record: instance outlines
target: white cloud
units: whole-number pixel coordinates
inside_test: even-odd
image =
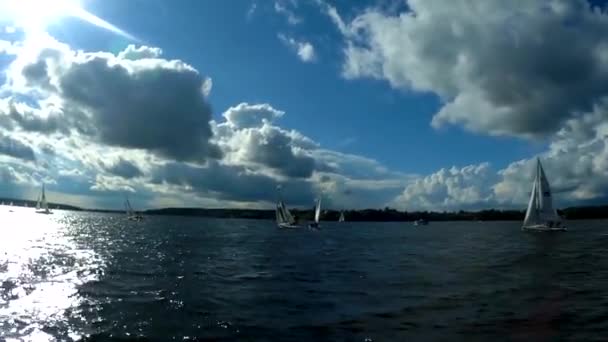
[[[442,169],[430,175],[419,178],[407,186],[401,195],[396,198],[394,203],[397,207],[412,210],[421,210],[419,209],[438,211],[468,208],[476,208],[487,205],[493,200],[492,186],[498,177],[487,162],[479,165],[471,165],[461,168]]]
[[[275,0],[274,4],[274,8],[275,12],[285,17],[287,21],[290,25],[295,25],[300,24],[303,20],[295,14],[292,8],[297,7],[297,2],[293,0],[285,1],[287,0]]]
[[[431,121],[436,128],[446,124],[459,124],[471,130],[497,135],[546,136],[558,131],[566,121],[589,109],[608,93],[608,15],[605,11],[595,10],[584,0],[562,1],[536,1],[514,2],[494,0],[479,0],[463,2],[449,2],[434,0],[408,0],[409,11],[394,15],[372,8],[357,16],[346,24],[334,8],[326,5],[325,11],[343,34],[346,42],[344,49],[345,57],[343,73],[348,78],[368,77],[387,80],[393,87],[436,94],[444,104]]]
[[[266,122],[270,123],[284,115],[285,113],[272,107],[270,104],[255,104],[251,105],[247,103],[242,103],[236,106],[231,107],[224,112],[223,116],[230,125],[237,128],[242,128],[261,127]]]
[[[296,52],[299,58],[303,62],[308,63],[316,61],[317,58],[314,46],[310,42],[304,41],[299,41],[291,37],[289,37],[283,34],[278,34],[278,38],[287,46],[295,52]]]

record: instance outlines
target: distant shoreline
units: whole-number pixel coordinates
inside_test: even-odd
[[[432,221],[520,221],[524,219],[525,210],[502,210],[490,209],[475,211],[440,212],[429,212],[425,211],[407,212],[386,208],[382,209],[344,210],[346,221],[357,222],[406,222],[421,219]],[[195,217],[256,219],[263,219],[270,220],[275,219],[275,211],[259,209],[217,209],[195,208],[163,208],[139,211],[146,215],[157,215]],[[558,213],[565,219],[603,219],[608,218],[608,205],[592,206],[571,207],[559,210]],[[90,209],[56,203],[48,203],[51,209],[108,213],[122,213],[125,211],[119,210]],[[37,202],[33,201],[5,198],[0,198],[5,204],[12,202],[17,206],[25,206],[34,207]],[[312,208],[308,210],[293,209],[292,212],[302,220],[312,220],[313,214]],[[341,211],[333,210],[323,211],[322,219],[326,221],[337,221]]]

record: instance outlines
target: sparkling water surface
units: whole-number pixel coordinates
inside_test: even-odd
[[[411,223],[323,223],[320,231],[281,231],[270,221],[213,219],[151,216],[142,222],[127,221],[124,216],[58,211],[51,215],[34,214],[32,209],[16,208],[10,214],[5,206],[0,212],[0,340],[14,341],[95,340],[142,340],[363,341],[488,341],[553,341],[558,340],[605,341],[608,337],[608,221],[568,221],[569,232],[558,234],[521,233],[519,222],[441,222],[415,228]]]

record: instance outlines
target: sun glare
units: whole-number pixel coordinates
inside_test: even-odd
[[[0,21],[5,22],[9,22],[13,25],[20,27],[29,33],[35,33],[45,31],[48,25],[52,24],[66,17],[75,17],[96,26],[123,36],[130,39],[137,40],[137,39],[117,27],[87,11],[82,7],[79,0],[0,0]]]
[[[47,0],[0,0],[0,11],[4,20],[12,21],[15,25],[23,28],[26,30],[44,30],[46,26],[64,17],[73,16],[78,16],[82,11],[79,0],[55,0],[51,1]]]

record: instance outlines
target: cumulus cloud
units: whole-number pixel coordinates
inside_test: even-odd
[[[282,117],[285,113],[272,107],[270,104],[254,104],[242,103],[236,106],[231,107],[223,113],[223,116],[230,125],[239,129],[244,128],[261,127],[266,122],[272,122],[276,119]]]
[[[232,164],[253,164],[270,169],[285,177],[304,178],[310,178],[315,168],[315,160],[310,156],[309,149],[317,147],[313,141],[295,131],[288,131],[271,124],[274,120],[284,115],[283,111],[278,110],[267,104],[252,104],[243,103],[228,109],[223,115],[227,122],[215,125],[217,144],[223,149],[226,161]]]
[[[303,62],[307,63],[314,62],[317,58],[314,46],[310,42],[304,41],[299,41],[293,38],[294,37],[289,37],[283,34],[278,34],[278,38],[287,46],[292,50],[297,53],[299,59]]]
[[[211,109],[205,98],[203,89],[208,81],[194,68],[180,60],[168,60],[160,58],[161,50],[156,48],[130,46],[116,55],[110,53],[73,51],[66,45],[53,41],[49,46],[39,51],[32,58],[27,55],[19,56],[10,68],[11,84],[16,90],[23,86],[59,100],[58,113],[45,118],[13,114],[13,118],[26,129],[42,131],[59,129],[58,125],[68,125],[62,130],[72,130],[75,122],[87,125],[79,128],[80,133],[88,135],[100,143],[128,148],[149,150],[162,156],[179,160],[203,161],[207,158],[220,158],[220,152],[216,145],[209,143],[212,133],[209,123],[211,116]]]
[[[222,150],[224,157],[221,162],[208,162],[204,167],[178,162],[168,162],[152,168],[153,183],[159,186],[168,186],[172,192],[183,191],[205,198],[214,198],[233,203],[248,203],[253,206],[256,201],[266,203],[276,201],[276,186],[282,184],[285,198],[292,205],[309,206],[314,197],[323,194],[328,206],[349,207],[375,207],[384,205],[400,191],[407,182],[407,176],[392,172],[374,160],[324,149],[320,145],[296,130],[286,130],[276,125],[275,121],[286,113],[267,104],[252,104],[242,103],[226,110],[223,114],[225,121],[220,123],[213,122],[214,141]]]
[[[283,185],[285,199],[290,206],[309,207],[316,196],[322,195],[327,206],[342,208],[382,207],[407,184],[408,176],[390,171],[374,160],[325,149],[301,132],[281,127],[278,122],[286,113],[266,103],[241,103],[227,109],[217,122],[212,120],[207,96],[211,88],[211,79],[200,75],[194,68],[179,60],[165,60],[159,48],[130,46],[118,53],[73,51],[69,46],[49,39],[29,48],[25,41],[7,71],[7,82],[3,85],[0,102],[0,131],[5,133],[0,140],[0,158],[9,168],[2,169],[2,177],[12,184],[24,188],[40,182],[55,183],[57,198],[114,208],[120,206],[124,192],[133,192],[150,203],[210,204],[214,206],[269,207],[276,199],[276,186]]]
[[[496,172],[492,170],[488,162],[477,165],[471,165],[461,168],[442,169],[430,175],[419,178],[407,186],[401,195],[396,198],[394,202],[396,206],[410,210],[450,210],[468,208],[477,208],[490,204],[494,197],[492,186],[498,179]]]
[[[578,118],[568,120],[550,144],[548,150],[541,157],[545,171],[558,198],[565,202],[575,203],[582,200],[591,200],[597,198],[605,198],[608,194],[608,101],[604,100],[591,111]],[[495,187],[498,199],[504,201],[512,200],[520,202],[528,197],[530,181],[534,168],[534,159],[528,159],[512,163],[500,172],[503,179]]]
[[[552,189],[557,206],[561,207],[595,203],[608,198],[608,99],[603,99],[591,111],[583,114],[579,117],[568,120],[551,141],[547,150],[539,155]],[[449,210],[454,209],[473,208],[478,209],[492,207],[515,208],[524,209],[529,198],[536,165],[536,157],[513,162],[497,172],[486,163],[459,168],[443,169],[430,175],[421,177],[406,187],[404,192],[395,199],[395,205],[404,208],[410,208],[436,210],[440,208]]]
[[[408,0],[408,11],[395,15],[386,13],[378,9],[369,9],[346,24],[332,6],[326,6],[326,12],[332,19],[345,38],[343,75],[348,78],[368,77],[387,80],[393,87],[436,94],[444,104],[431,121],[437,127],[447,124],[462,125],[471,130],[492,134],[533,137],[550,135],[559,130],[566,121],[592,108],[599,98],[608,94],[608,17],[604,10],[593,8],[586,0],[508,2],[496,0],[479,0],[463,2],[449,2],[434,0]]]

